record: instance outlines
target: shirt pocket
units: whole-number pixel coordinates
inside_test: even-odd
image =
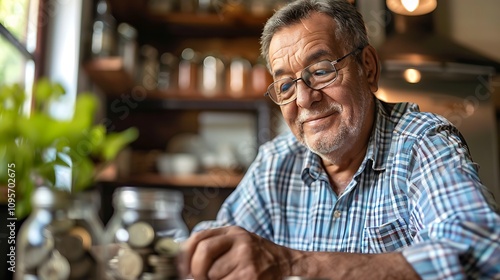
[[[407,225],[404,220],[405,219],[400,218],[379,226],[373,227],[369,227],[365,228],[366,237],[368,246],[368,253],[378,253],[391,252],[408,246],[412,243],[413,239]]]

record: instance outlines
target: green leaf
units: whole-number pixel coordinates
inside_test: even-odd
[[[137,139],[138,135],[138,130],[134,128],[130,128],[118,133],[110,133],[104,142],[102,148],[102,160],[107,161],[112,160],[125,146]]]
[[[0,106],[0,112],[8,111],[12,111],[16,113],[19,113],[24,103],[26,96],[24,90],[19,84],[15,84],[10,86],[4,85],[0,87],[0,102],[3,106]]]
[[[45,183],[46,182],[50,184],[50,186],[54,186],[56,182],[56,178],[55,169],[56,164],[53,162],[49,162],[43,164],[36,169],[36,173],[41,177],[45,179]]]
[[[93,93],[81,93],[77,95],[74,108],[74,114],[72,120],[60,120],[52,117],[48,111],[50,102],[59,98],[66,93],[64,89],[59,83],[52,83],[48,78],[41,78],[35,84],[33,90],[34,105],[29,115],[23,115],[22,111],[26,98],[26,94],[21,86],[15,84],[10,86],[0,86],[0,169],[0,183],[8,179],[7,168],[8,163],[15,163],[19,194],[16,208],[18,217],[23,217],[31,211],[30,197],[35,186],[42,184],[55,188],[56,178],[56,169],[60,167],[71,168],[72,176],[72,188],[74,192],[80,191],[92,184],[96,173],[96,158],[108,162],[115,158],[119,151],[138,137],[138,132],[134,127],[119,133],[107,134],[105,126],[101,124],[94,124],[94,119],[99,100]]]
[[[35,112],[28,118],[22,118],[18,120],[18,128],[20,132],[20,136],[30,141],[38,147],[47,147],[56,141],[56,140],[66,136],[73,136],[70,134],[76,134],[77,132],[76,128],[72,127],[70,122],[53,119],[47,115]]]
[[[0,143],[5,142],[11,142],[13,141],[19,136],[18,121],[19,118],[18,115],[12,112],[5,112],[0,115]]]
[[[55,84],[52,84],[52,98],[53,98],[57,99],[66,94],[66,92],[64,88],[61,84],[57,83],[53,83]]]
[[[89,186],[93,182],[94,176],[94,165],[92,161],[87,158],[83,158],[73,166],[72,179],[73,183],[72,188],[72,192],[77,192],[81,191]]]
[[[79,128],[81,130],[85,130],[89,129],[92,125],[95,111],[96,111],[98,102],[97,97],[91,94],[87,93],[78,94],[75,105],[75,110],[72,121],[72,124]]]
[[[97,125],[93,127],[88,134],[88,137],[89,141],[95,145],[95,147],[101,147],[104,142],[106,138],[106,129],[104,125]]]
[[[52,85],[48,78],[41,78],[35,83],[34,88],[34,97],[36,102],[41,104],[42,103],[47,101],[51,99],[52,93]]]
[[[57,152],[55,161],[54,162],[55,166],[56,165],[67,167],[71,167],[71,161],[70,157],[66,156],[64,153],[58,152]]]

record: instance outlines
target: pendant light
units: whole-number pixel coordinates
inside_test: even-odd
[[[397,14],[409,16],[413,16],[422,15],[432,12],[436,8],[437,4],[437,0],[386,0],[387,7],[393,12]]]

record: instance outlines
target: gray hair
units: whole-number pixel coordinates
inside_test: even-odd
[[[261,36],[261,55],[266,61],[269,69],[269,49],[270,43],[274,34],[284,27],[292,25],[309,16],[314,12],[324,13],[334,19],[336,23],[335,35],[340,41],[344,43],[343,47],[345,52],[349,52],[359,47],[363,47],[368,45],[368,38],[363,19],[361,15],[352,4],[348,3],[347,0],[298,0],[289,4],[276,12],[266,23]]]

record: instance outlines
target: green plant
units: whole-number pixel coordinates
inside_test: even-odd
[[[99,100],[91,93],[81,93],[77,95],[75,104],[73,117],[68,120],[58,119],[50,115],[50,106],[53,101],[62,97],[65,93],[64,87],[43,77],[36,83],[33,89],[33,101],[29,113],[23,113],[23,107],[26,102],[26,95],[22,87],[16,84],[0,86],[0,186],[8,187],[9,197],[14,196],[16,216],[22,218],[31,212],[30,197],[34,188],[41,184],[54,188],[61,188],[77,192],[91,185],[94,181],[99,169],[112,161],[121,150],[138,137],[138,132],[134,127],[121,132],[107,133],[104,125],[94,123],[94,116]],[[64,186],[56,185],[56,171],[62,167],[71,170],[71,186]]]

